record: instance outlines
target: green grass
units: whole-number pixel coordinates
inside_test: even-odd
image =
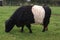
[[[60,7],[51,7],[52,11],[52,14],[60,14]]]
[[[12,32],[6,33],[5,30],[5,23],[4,23],[6,19],[8,19],[18,7],[14,6],[10,7],[12,6],[8,7],[10,6],[2,6],[4,7],[0,7],[0,40],[60,40],[60,11],[60,7],[51,7],[52,11],[52,14],[50,23],[48,27],[49,30],[46,32],[42,32],[42,28],[44,28],[40,25],[39,24],[37,25],[32,24],[32,29],[33,33],[31,35],[29,32],[27,28],[25,26],[24,31],[23,33],[20,32],[20,28],[17,28],[16,26],[10,31]],[[55,13],[56,15],[54,15]],[[58,13],[59,15],[57,15]]]

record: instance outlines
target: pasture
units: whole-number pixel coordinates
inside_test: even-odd
[[[23,33],[20,32],[20,28],[17,28],[16,26],[10,31],[12,32],[6,33],[5,30],[5,20],[9,18],[19,6],[2,6],[4,7],[0,7],[0,40],[60,40],[60,7],[51,7],[52,11],[52,13],[49,26],[48,27],[48,31],[44,32],[42,32],[42,30],[43,26],[38,24],[39,25],[32,24],[32,29],[33,33],[31,35],[29,32],[27,28],[25,26],[24,31]]]

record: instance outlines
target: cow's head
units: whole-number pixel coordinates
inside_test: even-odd
[[[5,26],[5,32],[10,32],[11,30],[14,26],[14,21],[13,23],[12,19],[8,19],[7,21],[6,19]]]

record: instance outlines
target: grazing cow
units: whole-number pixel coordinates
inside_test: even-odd
[[[42,6],[36,5],[30,6],[32,5],[28,6],[23,6],[17,9],[11,17],[7,20],[6,19],[5,26],[5,30],[6,32],[10,32],[11,30],[14,26],[15,25],[18,27],[22,27],[21,32],[23,32],[24,25],[26,25],[26,26],[29,30],[30,33],[32,33],[31,26],[31,24],[36,23],[42,24],[44,28],[43,29],[42,31],[44,32],[48,30],[48,27],[47,27],[49,23],[51,14],[51,9],[47,6]]]

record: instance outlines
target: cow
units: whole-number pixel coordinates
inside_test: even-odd
[[[14,26],[15,24],[17,27],[21,27],[21,32],[25,31],[23,29],[25,25],[29,30],[30,33],[32,33],[31,26],[31,24],[37,23],[35,24],[40,24],[44,27],[43,28],[42,32],[44,32],[48,30],[48,25],[50,21],[51,13],[51,8],[50,7],[45,5],[46,6],[34,5],[26,5],[28,6],[23,6],[18,8],[12,15],[10,18],[5,21],[5,32],[10,32]]]

